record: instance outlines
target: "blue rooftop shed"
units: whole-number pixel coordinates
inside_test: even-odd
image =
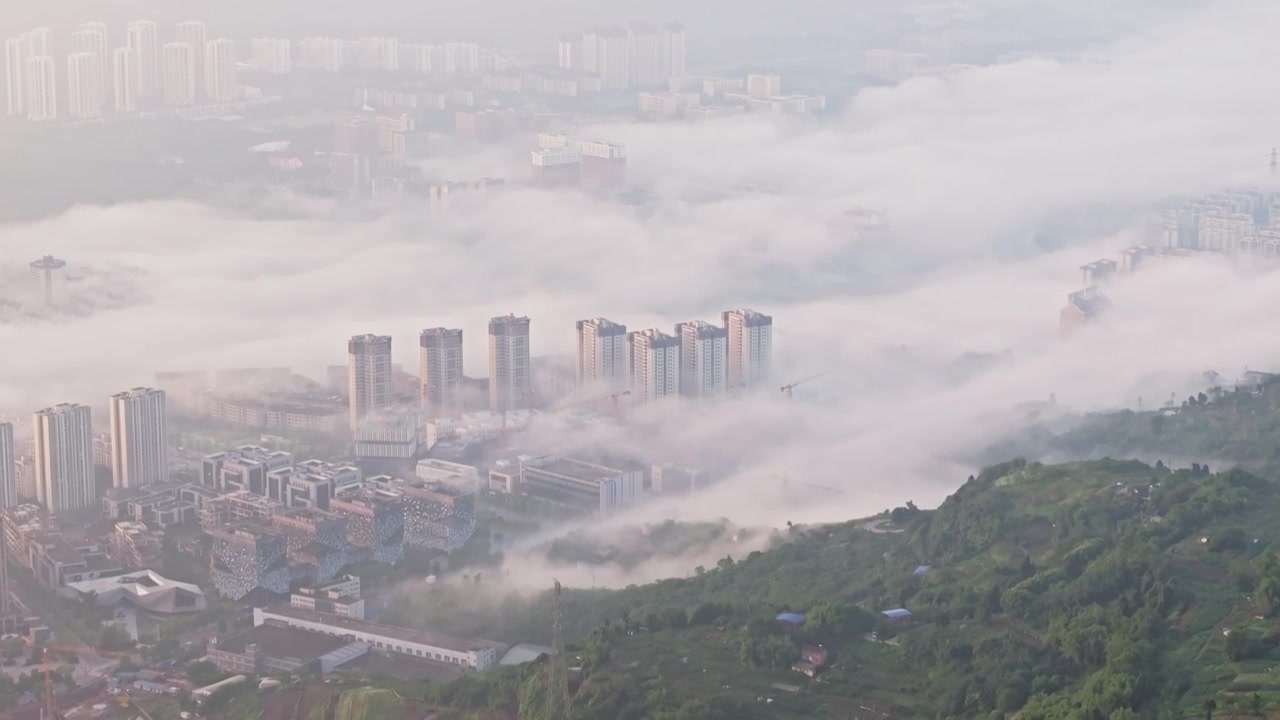
[[[791,612],[782,612],[775,618],[782,626],[785,638],[790,639],[796,629],[805,624],[806,616],[802,614]]]
[[[929,565],[919,565],[915,570],[913,574],[916,576],[922,576],[930,570],[931,566]]]
[[[898,608],[896,609],[882,611],[882,614],[888,618],[896,621],[905,620],[911,617],[911,612],[904,608]]]

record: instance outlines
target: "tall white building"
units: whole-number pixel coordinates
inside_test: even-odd
[[[366,37],[359,40],[360,51],[359,56],[359,64],[362,69],[394,71],[399,69],[399,40],[394,38],[374,37]]]
[[[150,388],[136,388],[111,396],[109,409],[111,440],[111,465],[114,488],[135,488],[162,482],[168,480],[168,447],[166,397],[164,391]]]
[[[350,422],[352,429],[356,429],[364,418],[380,409],[390,406],[393,401],[392,340],[390,336],[378,336],[367,334],[352,337],[348,344],[348,387]]]
[[[577,338],[576,378],[578,386],[605,385],[612,387],[625,387],[629,381],[629,367],[627,333],[626,326],[601,318],[589,319],[576,322]]]
[[[671,23],[664,27],[662,35],[662,65],[664,73],[668,78],[685,76],[687,72],[687,44],[686,31],[684,25],[677,23]]]
[[[462,329],[433,328],[422,331],[420,335],[420,361],[421,407],[424,416],[429,419],[462,415],[463,409],[463,335]]]
[[[105,24],[97,22],[90,22],[79,25],[76,31],[72,36],[72,51],[76,53],[91,53],[96,56],[100,75],[99,82],[102,89],[104,100],[104,106],[111,79],[111,59],[107,36],[107,28]]]
[[[19,496],[17,485],[13,425],[8,423],[0,423],[0,508],[6,508],[17,504]]]
[[[206,27],[203,22],[195,21],[186,21],[176,24],[176,41],[189,45],[192,49],[197,101],[205,96],[208,91],[204,88],[205,76],[205,56],[204,49],[208,40]]]
[[[134,49],[127,47],[114,49],[112,57],[112,88],[114,99],[114,107],[117,112],[136,112],[138,108],[138,69],[137,54]]]
[[[675,332],[681,343],[681,394],[694,397],[710,396],[724,394],[726,386],[727,330],[702,321],[691,321],[676,325]]]
[[[336,72],[342,69],[348,62],[344,56],[344,45],[342,41],[329,38],[304,38],[300,43],[299,47],[298,66],[305,69],[332,72]]]
[[[5,44],[5,59],[7,102],[7,112],[11,115],[23,115],[26,111],[29,88],[27,77],[27,68],[28,60],[35,57],[52,57],[51,29],[37,28],[7,40]]]
[[[680,372],[681,368],[680,339],[655,329],[641,331],[628,334],[631,371],[631,399],[633,403],[645,403],[678,396],[681,388]]]
[[[558,67],[567,70],[581,69],[582,35],[570,33],[561,37],[558,44]]]
[[[195,104],[197,96],[197,79],[196,52],[194,47],[184,42],[176,42],[164,45],[162,52],[163,80],[163,95],[165,103],[169,105],[182,106]]]
[[[598,36],[596,71],[601,77],[602,89],[606,91],[626,90],[631,85],[631,43],[627,32],[620,28],[611,28]]]
[[[57,119],[57,76],[54,58],[47,56],[27,57],[23,73],[26,90],[24,97],[24,105],[27,118],[33,121],[45,121]]]
[[[530,318],[508,315],[492,318],[489,325],[489,392],[490,410],[495,413],[528,408],[531,376],[530,345]]]
[[[240,94],[236,74],[236,43],[228,39],[217,39],[205,43],[205,88],[208,98],[215,102],[229,102],[238,98]]]
[[[290,74],[293,68],[292,47],[290,39],[274,38],[258,38],[251,41],[251,65],[259,71],[274,74]]]
[[[724,328],[727,332],[727,387],[752,386],[767,381],[770,375],[772,351],[772,317],[746,308],[722,312]]]
[[[665,84],[668,78],[665,68],[662,38],[656,29],[647,23],[632,23],[628,30],[628,41],[630,48],[629,71],[631,87],[649,88]]]
[[[63,404],[35,412],[33,420],[36,499],[54,513],[79,510],[94,507],[98,500],[94,481],[93,444],[90,407],[83,405]]]
[[[159,46],[156,22],[140,20],[129,23],[126,30],[127,46],[135,51],[135,56],[137,97],[141,100],[146,100],[160,92],[160,63]]]
[[[81,52],[69,55],[67,59],[67,79],[68,115],[73,118],[89,118],[101,116],[105,102],[105,89],[103,85],[98,54],[89,52]]]

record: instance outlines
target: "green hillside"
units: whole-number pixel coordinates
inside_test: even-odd
[[[1019,710],[1019,718],[1203,717],[1208,702],[1225,712],[1257,713],[1280,705],[1280,622],[1280,566],[1274,555],[1280,536],[1280,499],[1273,484],[1239,470],[1213,475],[1114,461],[1046,466],[1018,461],[990,468],[969,481],[936,511],[897,510],[898,532],[870,532],[865,522],[792,529],[789,541],[773,550],[722,562],[696,575],[614,592],[567,591],[565,632],[585,679],[575,693],[573,718],[840,718],[879,713],[892,717],[997,717]],[[479,602],[475,595],[440,588],[394,607],[395,621],[428,624],[508,641],[548,642],[549,600]],[[445,718],[506,711],[530,720],[543,718],[542,688],[545,669],[537,664],[469,678],[429,692]],[[802,643],[822,643],[833,657],[827,670],[812,680],[792,669]],[[789,641],[773,617],[785,609],[808,614],[808,623]],[[900,606],[912,611],[910,621],[892,624],[879,611]]]
[[[1181,398],[1145,412],[1126,411],[1093,414],[1078,419],[1064,428],[1033,427],[1026,432],[988,451],[998,460],[1018,455],[1029,457],[1052,455],[1075,458],[1090,457],[1173,457],[1204,462],[1225,462],[1241,465],[1270,478],[1280,478],[1280,403],[1280,381],[1270,380],[1259,386],[1228,390],[1215,386],[1193,397]]]

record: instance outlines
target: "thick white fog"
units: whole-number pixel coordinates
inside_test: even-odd
[[[570,193],[513,188],[443,214],[405,207],[362,213],[311,199],[265,198],[276,217],[178,202],[81,208],[38,222],[0,227],[0,263],[20,268],[37,255],[54,254],[80,266],[141,268],[150,304],[57,323],[0,326],[0,409],[18,415],[58,401],[103,404],[108,393],[151,381],[156,371],[225,366],[291,366],[308,374],[344,361],[346,337],[366,332],[394,335],[397,362],[416,367],[416,331],[439,324],[465,329],[467,374],[485,375],[487,318],[510,311],[531,316],[534,355],[572,351],[574,320],[602,315],[635,329],[716,317],[725,308],[749,306],[773,315],[779,382],[829,370],[788,404],[775,393],[707,406],[685,405],[634,420],[650,446],[688,463],[705,453],[743,459],[744,473],[700,497],[648,506],[641,516],[730,517],[741,523],[847,519],[912,500],[935,505],[973,470],[963,458],[1017,421],[1009,408],[1056,394],[1059,404],[1076,409],[1114,407],[1179,391],[1200,371],[1271,367],[1280,357],[1271,311],[1280,303],[1280,276],[1211,259],[1170,263],[1131,277],[1110,292],[1116,307],[1109,321],[1068,338],[1059,336],[1056,313],[1079,283],[1078,265],[1142,241],[1137,229],[1149,204],[1171,194],[1196,194],[1236,183],[1264,184],[1280,98],[1259,79],[1280,61],[1274,35],[1280,5],[1228,1],[1172,16],[1098,49],[1096,62],[1026,61],[861,93],[834,128],[755,118],[700,125],[622,125],[598,128],[592,134],[628,144],[633,179],[654,189],[655,209],[648,214]],[[854,206],[884,210],[893,234],[853,245],[828,224]],[[1129,221],[1099,233],[1060,234],[1065,247],[1045,248],[1035,237],[1103,205]],[[840,500],[793,508],[777,502],[782,476],[841,489]],[[968,352],[1001,356],[983,371],[960,375],[953,364]],[[520,156],[496,160],[519,172]]]

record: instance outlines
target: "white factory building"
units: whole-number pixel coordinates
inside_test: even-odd
[[[273,624],[301,629],[363,643],[379,650],[468,667],[478,671],[485,671],[496,665],[506,646],[488,641],[459,639],[420,630],[398,627],[352,618],[341,617],[285,606],[254,609],[254,625]]]

